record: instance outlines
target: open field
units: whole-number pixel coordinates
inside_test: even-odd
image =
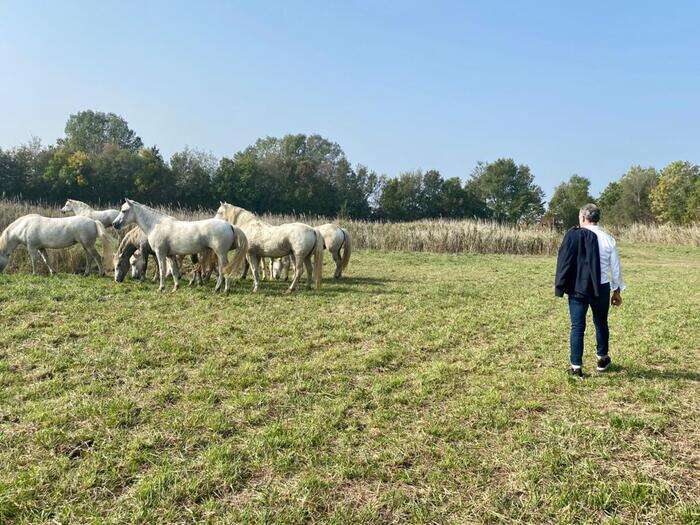
[[[153,285],[63,274],[55,278],[14,273],[0,275],[0,523],[138,522],[423,523],[509,522],[614,523],[697,523],[700,516],[700,405],[700,249],[691,247],[623,247],[621,251],[628,286],[623,307],[611,312],[613,370],[575,382],[564,374],[568,359],[566,302],[552,296],[553,257],[359,251],[352,259],[347,280],[325,282],[322,291],[282,295],[283,283],[263,283],[261,294],[251,295],[249,280],[227,298],[201,288],[160,295]],[[593,333],[587,334],[586,371],[594,369]]]

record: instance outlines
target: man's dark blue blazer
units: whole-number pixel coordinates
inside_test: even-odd
[[[575,227],[567,232],[559,249],[555,279],[555,295],[561,297],[565,294],[591,298],[599,296],[600,280],[600,259],[597,235],[592,231],[585,228]]]

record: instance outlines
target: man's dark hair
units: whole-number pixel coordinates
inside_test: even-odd
[[[600,208],[596,204],[590,203],[583,206],[580,211],[584,219],[592,223],[598,223],[600,219]]]

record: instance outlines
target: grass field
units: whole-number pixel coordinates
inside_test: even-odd
[[[210,289],[182,289],[176,294],[159,294],[153,285],[63,274],[53,278],[16,273],[0,275],[0,523],[256,522],[413,523],[525,522],[596,523],[698,523],[700,490],[700,248],[621,246],[627,289],[624,306],[611,312],[613,370],[578,381],[568,378],[568,319],[565,301],[552,297],[554,257],[530,256],[360,252],[353,255],[347,280],[325,282],[322,291],[283,295],[283,283],[264,283],[259,295],[249,293],[251,282],[240,283],[229,297],[214,295]],[[585,362],[587,373],[594,369],[593,333],[588,333]]]

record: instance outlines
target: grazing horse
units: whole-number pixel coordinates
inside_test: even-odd
[[[34,214],[30,214],[18,218],[6,228],[0,236],[0,273],[7,266],[10,256],[19,244],[26,244],[32,267],[32,273],[36,274],[36,261],[38,253],[49,270],[51,276],[55,273],[49,264],[46,249],[56,249],[65,248],[80,243],[87,253],[87,261],[84,274],[88,275],[90,268],[90,257],[97,263],[99,274],[103,275],[111,260],[114,240],[106,231],[102,223],[84,216],[77,216],[61,218],[49,218]],[[103,246],[102,261],[95,247],[96,238],[101,238]]]
[[[206,280],[207,282],[215,269],[216,271],[217,261],[216,256],[211,249],[206,249],[203,253],[191,255],[192,267],[192,276],[189,282],[190,287],[194,284],[203,285]],[[132,278],[138,280],[142,280],[146,277],[147,267],[148,255],[155,255],[154,251],[146,252],[137,249],[129,259]],[[178,264],[181,268],[185,256],[176,256]],[[172,274],[172,270],[169,264],[166,274],[166,278]],[[159,271],[153,277],[154,282],[157,280]],[[150,251],[150,244],[148,248]]]
[[[292,254],[296,265],[293,278],[287,293],[293,292],[296,288],[304,267],[308,270],[307,286],[311,288],[311,282],[314,277],[316,289],[320,289],[322,276],[323,258],[323,239],[321,234],[308,225],[300,223],[291,223],[275,226],[269,224],[261,220],[254,214],[242,208],[221,201],[216,217],[227,220],[231,224],[238,226],[244,231],[248,239],[248,259],[252,267],[254,283],[254,293],[258,290],[260,275],[260,260],[264,257],[280,258]],[[313,267],[311,261],[312,255],[314,259]]]
[[[125,234],[114,256],[114,277],[116,282],[122,282],[129,270],[130,266],[132,267],[132,277],[136,279],[142,279],[146,273],[149,255],[156,257],[154,252],[151,248],[146,235],[140,228],[135,227]],[[131,262],[131,258],[138,253],[138,266],[139,272],[134,272]],[[156,258],[156,265],[158,264]]]
[[[224,293],[229,291],[229,273],[238,270],[246,256],[248,245],[245,233],[240,229],[220,219],[208,219],[197,221],[181,221],[127,198],[113,224],[116,230],[135,222],[145,234],[152,249],[155,253],[158,261],[160,281],[159,291],[163,291],[165,287],[166,259],[170,264],[175,283],[173,291],[179,288],[180,275],[177,256],[197,254],[208,248],[215,252],[217,259],[218,277],[215,291],[219,290],[224,281]],[[233,249],[238,249],[229,265],[228,252]]]
[[[87,204],[81,201],[72,199],[68,199],[61,211],[64,214],[72,211],[75,215],[88,217],[101,223],[106,227],[111,227],[114,221],[118,215],[120,211],[113,209],[99,210],[95,210]]]
[[[336,264],[336,269],[333,278],[337,279],[341,277],[342,273],[347,267],[349,262],[351,251],[351,239],[349,233],[343,228],[331,223],[327,223],[315,228],[320,232],[323,237],[326,249],[330,252]],[[343,250],[342,256],[341,249]]]
[[[288,278],[290,269],[291,268],[293,273],[295,271],[294,260],[292,256],[281,257],[283,258],[274,259],[272,263],[272,267],[271,271],[272,279],[279,280],[281,279],[287,282]]]

